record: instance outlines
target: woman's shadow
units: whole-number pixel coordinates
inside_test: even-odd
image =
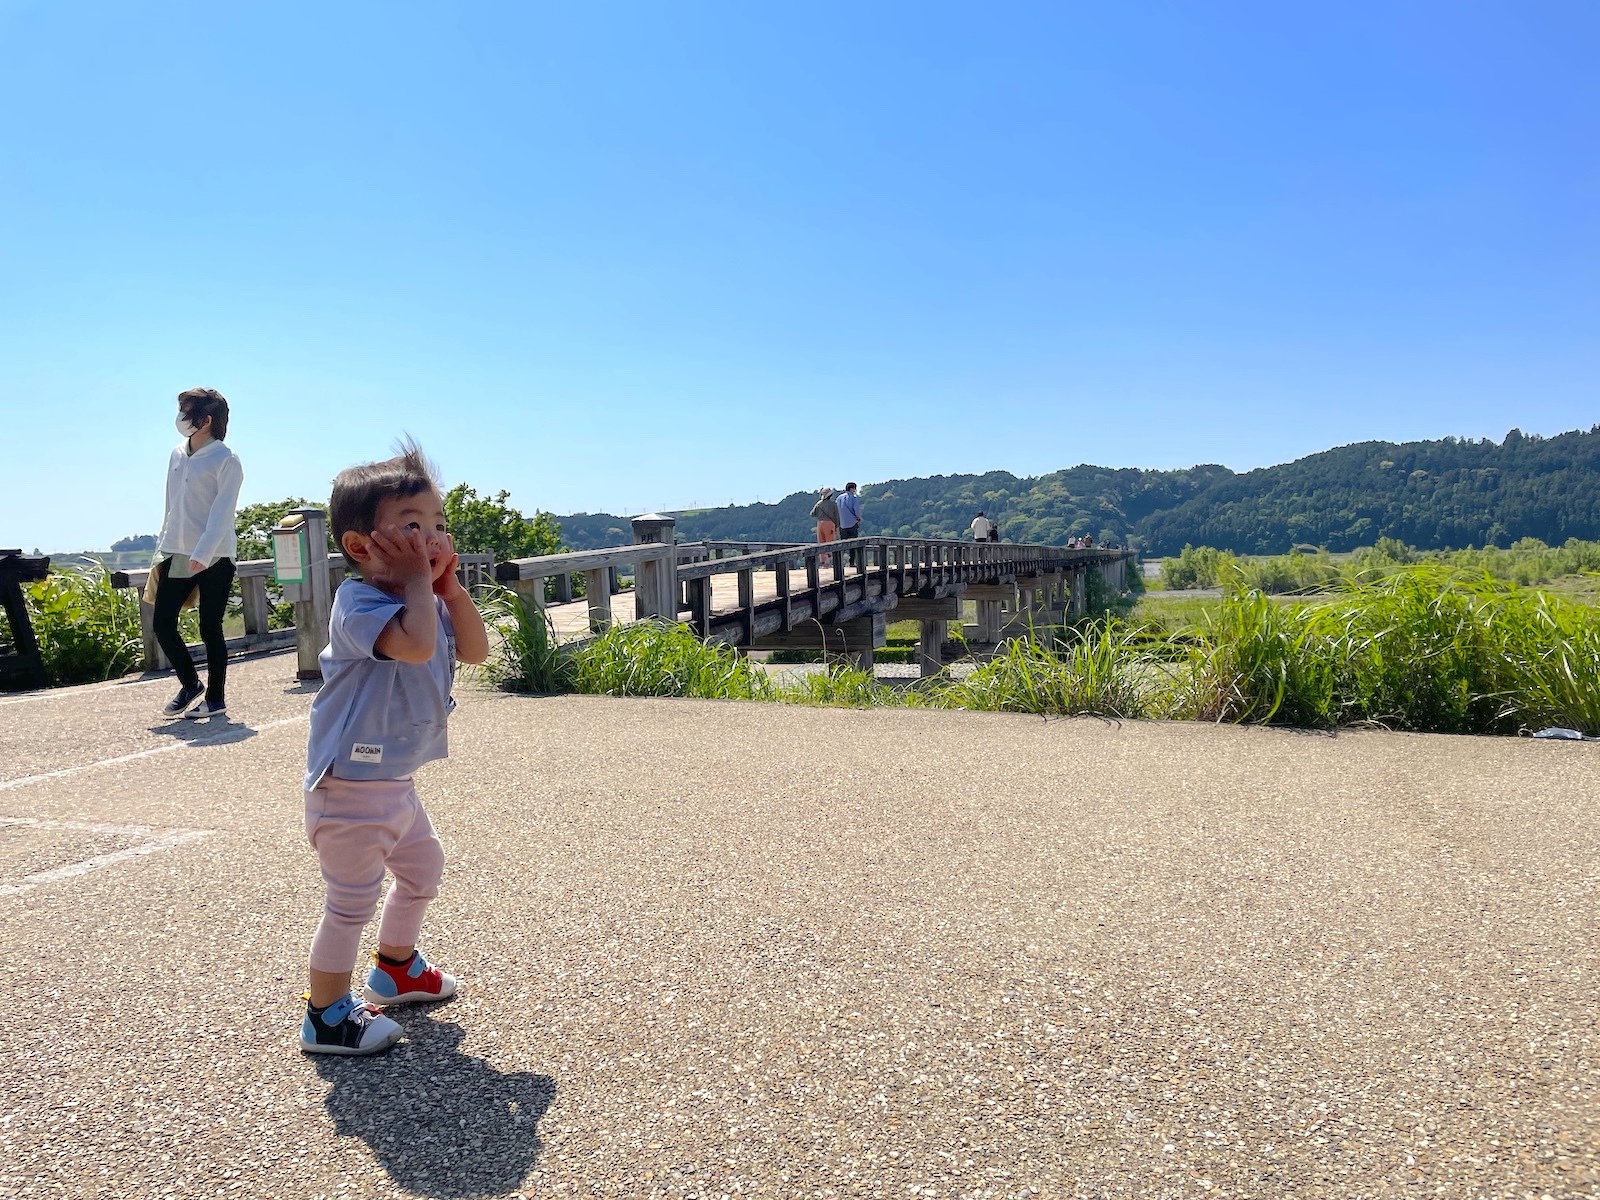
[[[419,1014],[405,1021],[406,1039],[389,1051],[371,1058],[315,1057],[317,1072],[333,1085],[324,1102],[338,1133],[363,1139],[395,1184],[420,1195],[447,1198],[499,1195],[519,1188],[535,1164],[540,1147],[538,1124],[555,1095],[554,1078],[534,1073],[503,1073],[458,1049],[465,1035],[460,1025]]]

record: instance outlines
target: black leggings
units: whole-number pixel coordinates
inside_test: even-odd
[[[178,628],[178,619],[184,600],[197,584],[199,589],[198,610],[202,641],[206,648],[208,672],[206,700],[225,702],[227,651],[223,620],[236,570],[232,559],[222,557],[201,573],[182,579],[172,578],[169,573],[171,558],[163,562],[154,606],[153,621],[156,638],[184,687],[195,687],[200,682],[192,658]]]

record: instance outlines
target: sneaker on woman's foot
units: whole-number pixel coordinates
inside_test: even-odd
[[[202,719],[226,714],[226,702],[219,700],[204,700],[191,709],[187,715],[194,719]]]
[[[368,1002],[375,1005],[439,1001],[452,996],[457,988],[454,977],[430,966],[419,952],[414,950],[411,958],[407,963],[395,966],[383,961],[377,953],[373,954],[373,967],[367,978],[363,994]]]
[[[303,1052],[350,1056],[370,1055],[388,1048],[401,1038],[402,1028],[398,1023],[380,1013],[376,1008],[358,1001],[348,994],[318,1013],[308,1005],[300,1036],[300,1046]]]
[[[187,686],[181,688],[179,692],[162,710],[163,715],[170,717],[182,716],[202,697],[204,688],[197,684],[191,687]]]

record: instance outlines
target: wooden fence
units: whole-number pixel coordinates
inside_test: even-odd
[[[274,573],[273,559],[238,561],[235,582],[240,596],[244,633],[227,640],[229,655],[285,647],[296,643],[305,605],[295,603],[296,623],[277,629],[269,628],[274,607],[268,589]],[[163,669],[170,666],[154,635],[153,607],[142,598],[150,569],[111,572],[113,587],[135,589],[139,595],[142,647],[141,665],[146,671]],[[495,563],[493,554],[461,554],[459,572],[464,584],[471,587],[492,581]],[[326,560],[331,593],[348,575],[344,555],[330,554]],[[188,649],[198,663],[205,660],[204,644],[191,644]]]

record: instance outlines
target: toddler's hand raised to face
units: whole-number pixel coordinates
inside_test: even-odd
[[[382,576],[401,589],[414,580],[421,579],[431,582],[433,577],[433,565],[430,561],[425,540],[420,530],[389,525],[374,530],[371,536],[372,552]]]
[[[443,539],[443,552],[433,568],[433,590],[436,595],[448,602],[459,592],[465,592],[456,574],[459,558],[453,548],[453,540],[447,533]]]

